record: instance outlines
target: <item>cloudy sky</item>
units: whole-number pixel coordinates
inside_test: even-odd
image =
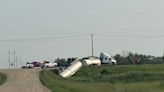
[[[126,51],[130,51],[145,54],[158,56],[162,56],[164,49],[164,13],[164,9],[163,0],[1,0],[0,3],[0,64],[0,68],[8,68],[8,49],[13,53],[15,49],[18,62],[35,61],[52,60],[52,61],[56,58],[78,57],[82,57],[91,55],[90,35],[92,32],[94,39],[94,55],[98,57],[100,52],[106,52],[112,55]],[[13,54],[11,54],[11,61],[13,61]]]

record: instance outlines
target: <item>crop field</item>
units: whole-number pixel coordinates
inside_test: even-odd
[[[1,73],[0,74],[0,85],[2,85],[6,80],[6,75]]]
[[[118,65],[120,66],[104,67],[84,67],[80,69],[80,71],[73,76],[69,78],[63,78],[55,74],[54,71],[49,71],[47,70],[40,72],[40,79],[44,85],[51,89],[52,91],[53,92],[147,92],[164,92],[164,65]]]

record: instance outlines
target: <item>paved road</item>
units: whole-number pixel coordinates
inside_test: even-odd
[[[50,90],[43,86],[40,81],[39,78],[39,71],[41,70],[37,69],[17,69],[13,70],[0,70],[0,72],[7,74],[7,81],[1,86],[0,87],[0,92],[50,92]]]

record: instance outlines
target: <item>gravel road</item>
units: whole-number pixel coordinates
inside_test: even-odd
[[[1,86],[0,87],[0,92],[50,92],[50,90],[43,86],[39,79],[39,71],[41,70],[37,69],[17,69],[13,70],[15,69],[11,70],[7,69],[2,70],[4,69],[0,70],[0,72],[7,74],[7,81]]]

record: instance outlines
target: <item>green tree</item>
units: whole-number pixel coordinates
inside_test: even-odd
[[[119,65],[123,65],[136,64],[164,64],[164,55],[161,57],[157,57],[149,55],[140,54],[136,53],[135,54],[131,52],[129,52],[127,56],[122,56],[119,54],[117,54],[113,57],[117,60],[117,64]]]
[[[64,59],[58,59],[60,58],[57,59],[54,61],[58,63],[58,66],[64,66],[65,67],[69,65],[66,59],[62,58]]]

